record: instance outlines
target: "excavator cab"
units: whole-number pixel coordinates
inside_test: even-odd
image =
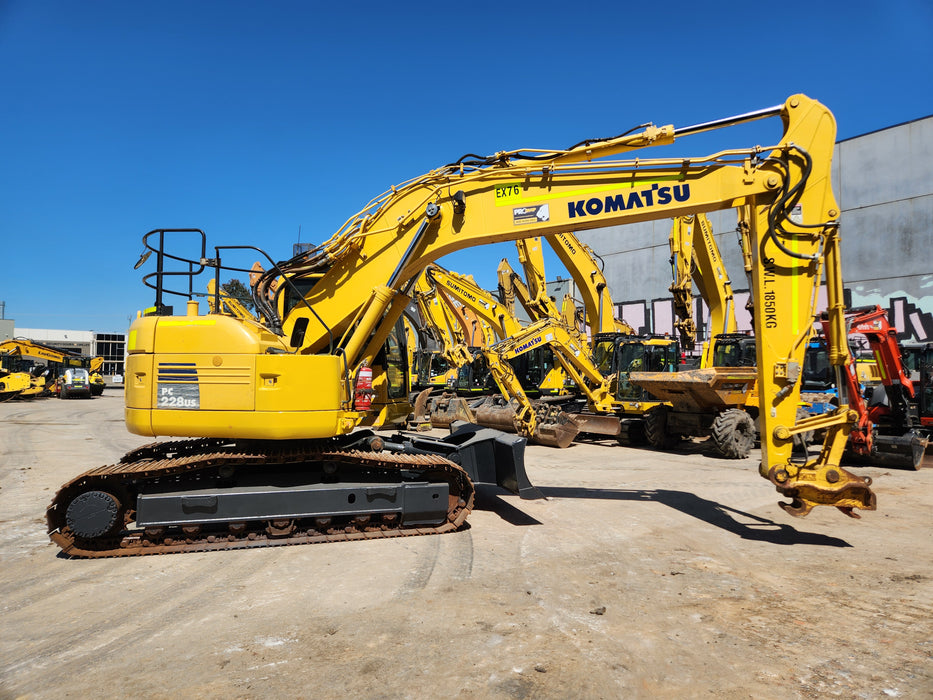
[[[552,351],[546,347],[531,351],[509,360],[519,382],[527,395],[535,397],[547,392],[542,385],[555,363]],[[456,388],[458,394],[463,396],[485,394],[498,391],[487,362],[481,352],[474,352],[474,360],[459,369]]]
[[[925,429],[933,431],[933,343],[924,345],[914,345],[902,347],[902,361],[905,369],[915,387],[917,414],[921,426]]]
[[[633,401],[656,400],[651,394],[630,382],[627,376],[632,372],[640,371],[663,372],[672,372],[677,371],[680,356],[679,341],[666,337],[638,336],[610,333],[603,333],[594,336],[592,356],[595,364],[604,376],[617,375],[615,398],[624,401]]]
[[[515,371],[520,383],[527,394],[531,395],[555,392],[543,386],[548,375],[555,365],[553,353],[549,346],[532,350],[509,361]]]
[[[804,358],[801,387],[802,391],[828,391],[835,387],[835,377],[833,369],[829,361],[829,356],[825,338],[817,337],[809,341]]]
[[[472,361],[459,368],[456,383],[456,391],[458,395],[465,396],[484,394],[495,390],[495,385],[489,370],[488,363],[482,353],[476,352]]]
[[[446,386],[447,378],[447,374],[450,369],[449,363],[442,353],[435,351],[420,351],[416,354],[417,372],[417,388],[425,388],[438,386],[442,387]]]
[[[919,354],[918,366],[919,372],[919,414],[921,425],[933,431],[933,344],[927,344]]]
[[[754,337],[743,334],[720,334],[715,337],[714,344],[713,367],[756,367],[756,346]]]

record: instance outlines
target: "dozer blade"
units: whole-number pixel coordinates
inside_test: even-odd
[[[461,466],[476,485],[497,485],[525,499],[543,498],[542,494],[530,481],[526,473],[524,462],[525,438],[470,423],[456,421],[451,424],[451,434],[442,439],[423,436],[404,435],[404,441],[397,444],[387,440],[385,447],[389,450],[419,453],[440,454]]]
[[[583,413],[573,413],[569,414],[581,432],[615,437],[621,434],[621,424],[618,417]]]
[[[913,431],[903,436],[891,436],[883,435],[875,436],[873,440],[875,451],[872,456],[887,465],[919,470],[923,463],[925,452],[929,444],[929,438],[919,433]]]

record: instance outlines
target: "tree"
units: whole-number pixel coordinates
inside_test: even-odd
[[[254,305],[250,290],[239,279],[233,278],[221,285],[221,291],[225,294],[239,301],[247,310],[252,311]]]

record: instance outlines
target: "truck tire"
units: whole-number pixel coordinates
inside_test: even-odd
[[[623,446],[641,446],[647,444],[647,440],[645,430],[645,423],[643,419],[637,419],[631,418],[620,420],[620,433],[617,439],[618,443]]]
[[[669,434],[667,428],[668,409],[663,406],[657,406],[647,411],[644,415],[644,427],[645,437],[648,443],[655,449],[670,449],[677,445],[680,441],[680,436]]]
[[[744,459],[748,456],[755,442],[755,427],[753,419],[744,410],[732,408],[720,413],[713,422],[711,435],[717,450],[724,456],[731,459]]]

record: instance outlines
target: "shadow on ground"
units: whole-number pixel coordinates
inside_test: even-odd
[[[729,507],[687,492],[662,489],[643,490],[609,489],[590,489],[579,487],[544,487],[538,488],[546,498],[563,498],[653,502],[662,504],[747,540],[760,541],[781,545],[809,545],[829,547],[852,547],[844,540],[823,534],[800,531],[790,525],[781,523]],[[491,492],[477,492],[475,504],[477,509],[493,512],[511,524],[519,526],[537,525],[542,523]]]

